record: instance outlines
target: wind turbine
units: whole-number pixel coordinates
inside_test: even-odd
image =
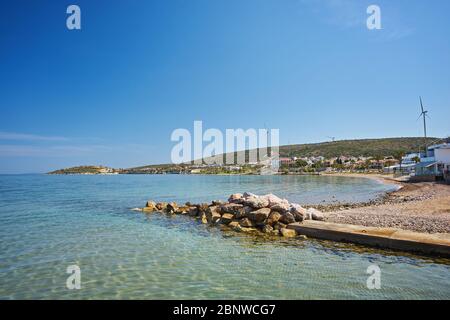
[[[419,98],[420,100],[421,112],[417,120],[419,120],[421,116],[422,117],[423,117],[424,134],[425,146],[425,154],[427,151],[426,141],[427,139],[426,122],[426,117],[430,117],[428,115],[428,111],[426,110],[424,110],[424,106],[423,105],[421,95]]]

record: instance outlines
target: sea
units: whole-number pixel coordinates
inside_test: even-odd
[[[146,201],[207,202],[214,200],[226,200],[230,194],[245,191],[260,194],[272,193],[301,204],[368,201],[393,190],[394,186],[365,178],[318,176],[162,175],[57,175],[31,174],[27,175],[0,175],[0,299],[450,299],[450,260],[433,258],[386,250],[372,249],[360,246],[312,239],[269,239],[209,226],[189,217],[137,212],[130,209],[144,206]],[[379,285],[374,287],[374,269]]]

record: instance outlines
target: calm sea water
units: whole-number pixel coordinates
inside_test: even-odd
[[[168,217],[156,214],[150,215],[129,211],[131,207],[143,206],[146,200],[207,201],[214,199],[225,199],[230,193],[248,191],[261,194],[271,192],[297,202],[314,203],[333,200],[354,201],[366,200],[392,188],[367,179],[335,177],[265,176],[200,176],[154,175],[86,176],[8,175],[1,175],[0,180],[0,299],[203,299],[298,299],[311,298],[404,299],[413,298],[450,299],[450,261],[438,260],[317,240],[264,240],[247,235],[221,231],[183,216]],[[67,266],[77,264],[81,270],[81,290],[66,289]],[[377,264],[381,269],[381,290],[369,290],[366,285],[368,265]]]

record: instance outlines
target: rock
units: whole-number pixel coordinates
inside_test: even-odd
[[[282,215],[279,220],[281,222],[287,224],[294,223],[295,221],[295,219],[293,215],[289,212],[283,214]]]
[[[306,235],[299,235],[298,237],[304,240],[307,240],[308,239]]]
[[[146,210],[148,211],[155,211],[157,210],[156,205],[157,204],[153,201],[147,201],[146,206],[146,208],[150,208],[148,209]]]
[[[272,211],[276,211],[283,214],[289,211],[290,210],[290,206],[289,202],[285,201],[287,202],[281,202],[277,204],[272,205],[270,208]]]
[[[241,204],[232,203],[228,203],[221,206],[220,209],[221,213],[229,213],[233,215],[239,215],[243,213],[244,213],[244,206]]]
[[[133,208],[129,210],[133,211],[137,211],[141,212],[145,210],[142,208]]]
[[[160,211],[165,211],[167,207],[167,203],[165,202],[160,202],[156,204],[156,208]]]
[[[276,223],[278,222],[281,217],[281,214],[279,212],[273,211],[269,214],[268,220],[267,218],[266,222],[267,224],[272,226]]]
[[[261,209],[254,211],[253,211],[248,214],[248,218],[253,221],[258,222],[262,222],[267,219],[271,211],[270,208],[261,208]]]
[[[207,224],[208,222],[207,218],[205,213],[201,213],[201,221],[203,224]]]
[[[255,223],[248,218],[242,218],[244,219],[240,220],[239,224],[243,227],[255,227]]]
[[[240,222],[236,220],[231,221],[228,225],[230,228],[234,228],[238,226],[240,226]]]
[[[190,202],[189,201],[185,203],[185,206],[190,207],[195,206]]]
[[[244,205],[243,210],[239,210],[235,215],[235,218],[239,219],[247,217],[250,212],[255,210],[251,207],[249,206],[245,206]]]
[[[272,231],[275,230],[271,227],[273,226],[268,225],[264,225],[261,230],[264,233],[272,233]]]
[[[166,211],[169,213],[174,213],[178,210],[178,206],[176,202],[170,202],[172,203],[168,203],[166,207]]]
[[[242,203],[244,199],[243,200],[243,195],[239,193],[234,194],[230,195],[229,199],[228,197],[228,202],[231,203],[235,203],[242,204]]]
[[[282,228],[280,231],[282,236],[285,237],[296,237],[296,231],[292,229]]]
[[[256,196],[258,196],[254,194],[249,192],[244,192],[243,197],[245,199],[249,197]]]
[[[273,194],[269,194],[262,196],[268,200],[269,204],[270,207],[276,205],[280,204],[281,203],[287,203],[289,202],[285,199],[282,199],[277,196]]]
[[[212,206],[208,208],[206,212],[206,217],[210,223],[216,223],[220,221],[221,217],[221,215],[219,211],[219,207],[217,206]]]
[[[177,208],[175,212],[177,214],[185,214],[189,213],[189,210],[190,208],[186,206],[181,206]]]
[[[148,213],[155,212],[153,211],[158,211],[158,210],[155,206],[154,208],[152,207],[145,207],[141,209],[143,210],[141,211]]]
[[[255,209],[259,209],[263,208],[268,207],[269,203],[269,202],[266,198],[257,196],[251,196],[247,198],[246,198],[244,202],[244,204],[250,206]]]
[[[214,200],[211,202],[211,206],[219,206],[224,204],[224,202],[219,200]]]
[[[208,211],[209,205],[206,203],[200,203],[202,204],[198,204],[197,207],[200,213],[201,212],[205,212],[206,214],[207,209]]]
[[[226,214],[223,214],[221,218],[221,222],[225,224],[229,224],[233,219],[234,217],[233,215],[229,213],[224,213]]]
[[[286,228],[287,226],[287,225],[281,222],[276,222],[273,226],[274,230],[281,230],[282,228]]]
[[[321,221],[325,219],[325,214],[322,212],[314,208],[310,208],[307,210],[307,214],[308,218],[309,218],[313,220],[317,220]]]
[[[196,206],[192,206],[190,207],[189,208],[189,213],[188,211],[189,216],[194,217],[196,217],[198,215],[199,211],[197,207]]]
[[[294,217],[295,221],[300,222],[304,220],[306,216],[307,212],[307,210],[298,204],[292,203],[291,205],[290,212]]]
[[[254,228],[241,227],[240,230],[240,231],[245,232],[254,232],[258,231]]]

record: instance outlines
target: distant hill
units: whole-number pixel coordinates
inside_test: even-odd
[[[441,139],[433,137],[427,138],[426,140],[422,137],[402,137],[398,138],[365,139],[347,140],[342,140],[338,141],[307,144],[302,144],[279,146],[280,157],[299,157],[322,156],[329,158],[343,156],[356,156],[374,157],[378,156],[382,157],[389,156],[393,156],[399,152],[406,153],[423,151],[425,144],[429,145],[434,143],[438,143],[446,139]],[[171,169],[181,170],[193,162],[188,164],[178,165],[168,164],[150,165],[127,169],[130,171],[135,172],[158,168],[164,170]],[[248,150],[234,153],[234,159],[237,160],[237,154],[245,153],[245,158],[248,162]],[[225,163],[226,154],[223,154],[224,162]]]
[[[326,158],[330,158],[342,156],[353,156],[378,157],[393,156],[399,152],[406,153],[423,151],[425,146],[442,141],[442,139],[432,137],[425,139],[422,137],[401,137],[399,138],[365,139],[332,141],[319,143],[288,145],[280,146],[279,151],[281,157],[300,157],[323,156]],[[234,158],[237,159],[237,154],[245,153],[245,158],[248,162],[248,150],[234,153]],[[224,164],[226,155],[224,153]]]
[[[115,171],[114,169],[102,166],[75,166],[77,167],[73,167],[62,169],[57,170],[47,173],[50,174],[102,174],[111,173]]]

